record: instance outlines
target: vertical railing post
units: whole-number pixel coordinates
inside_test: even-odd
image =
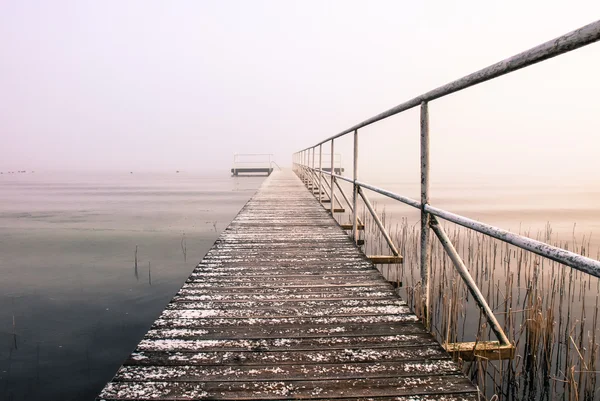
[[[420,150],[421,190],[421,225],[420,248],[421,286],[422,293],[421,302],[425,327],[430,330],[430,312],[429,308],[430,302],[430,287],[429,283],[430,279],[429,252],[429,216],[424,207],[429,203],[429,171],[430,167],[429,158],[429,123],[428,102],[422,102],[420,113]]]
[[[308,185],[309,181],[308,182],[309,176],[308,177],[309,169],[308,171],[309,164],[309,160],[310,154],[308,148],[305,152],[306,163],[305,164],[305,185]]]
[[[308,172],[309,174],[308,166],[310,166],[310,152],[307,148],[306,151],[306,166],[304,169],[306,172],[306,176],[305,181],[306,179],[306,185],[308,186],[309,181],[308,180]]]
[[[334,141],[332,138],[331,143],[331,184],[330,199],[331,197],[330,204],[330,209],[332,217],[334,216],[334,207],[335,209],[334,202],[334,182],[335,178],[333,174],[335,173],[334,162]]]
[[[309,186],[308,185],[309,181],[308,182],[309,176],[308,177],[309,169],[309,158],[310,154],[308,148],[306,151],[306,159],[305,170],[305,185]]]
[[[315,147],[313,147],[312,150],[312,158],[311,181],[311,191],[313,194],[314,197],[315,181],[315,171],[314,173],[315,167]]]
[[[319,192],[319,203],[322,203],[322,156],[322,144],[320,144],[319,147],[319,186],[318,184]]]
[[[304,169],[303,167],[304,173],[304,179],[305,185],[308,185],[308,157],[309,155],[308,150],[305,150],[304,153],[304,160],[305,158],[304,165]]]
[[[356,183],[358,176],[358,130],[354,130],[354,141],[353,164],[353,225],[352,236],[355,243],[359,242],[358,241],[358,228],[357,223],[358,217],[357,213],[358,187]]]

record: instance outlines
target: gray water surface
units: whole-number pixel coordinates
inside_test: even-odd
[[[232,178],[227,174],[201,175],[184,173],[146,174],[135,173],[85,174],[35,172],[0,176],[0,400],[78,400],[93,399],[126,358],[216,239],[260,185],[264,177]],[[137,270],[134,255],[138,245]]]

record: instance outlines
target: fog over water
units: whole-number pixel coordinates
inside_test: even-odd
[[[290,164],[292,152],[304,148],[410,98],[589,23],[600,15],[600,2],[579,0],[566,6],[562,1],[510,1],[494,4],[469,1],[458,4],[440,1],[423,3],[338,1],[324,2],[233,1],[211,2],[108,1],[104,2],[59,0],[52,2],[6,1],[0,2],[0,48],[4,57],[0,67],[0,170],[191,171],[229,168],[232,153],[274,153],[279,164]],[[475,171],[481,174],[504,173],[521,176],[561,176],[571,178],[597,171],[600,166],[596,153],[600,123],[596,116],[600,52],[595,44],[431,103],[432,156],[436,163],[434,174],[468,177]],[[407,174],[409,169],[418,166],[418,112],[414,110],[361,130],[362,153],[373,170]]]

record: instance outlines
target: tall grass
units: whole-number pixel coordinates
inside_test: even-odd
[[[451,224],[445,224],[444,228],[516,350],[514,359],[501,361],[477,357],[472,361],[457,360],[463,370],[479,387],[488,399],[509,400],[600,400],[600,389],[597,390],[600,342],[598,320],[600,281],[594,277],[479,233]],[[430,311],[432,322],[432,333],[440,343],[497,340],[437,238],[432,234],[430,239],[431,297]],[[397,285],[399,293],[417,315],[422,316],[419,299],[422,289],[420,283],[420,224],[410,224],[407,218],[392,219],[385,209],[375,204],[378,214],[404,258],[404,264],[378,266],[384,277]],[[549,225],[535,233],[524,231],[520,234],[590,257],[600,258],[599,249],[593,251],[590,236],[577,237],[574,233],[569,241],[560,240]],[[389,248],[369,212],[363,207],[358,211],[366,229],[359,234],[365,241],[363,249],[366,254],[390,254]],[[347,212],[341,219],[350,220]]]

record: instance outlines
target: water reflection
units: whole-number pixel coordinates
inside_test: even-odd
[[[0,400],[66,400],[93,399],[138,342],[217,237],[216,228],[224,228],[264,179],[232,179],[228,175],[212,176],[138,174],[79,176],[36,173],[35,175],[3,176],[0,188],[0,337]]]

